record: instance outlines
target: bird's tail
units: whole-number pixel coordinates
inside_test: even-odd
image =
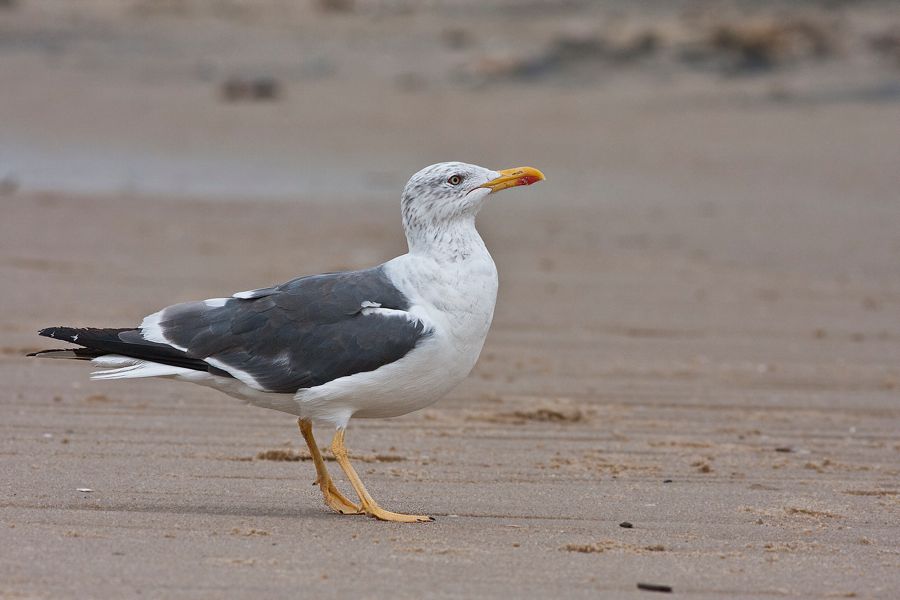
[[[169,345],[145,340],[137,328],[92,328],[50,327],[38,331],[39,335],[83,346],[78,348],[41,350],[27,355],[43,358],[61,358],[92,361],[95,365],[114,369],[92,373],[92,378],[104,379],[178,375],[194,371],[209,371],[209,364]]]

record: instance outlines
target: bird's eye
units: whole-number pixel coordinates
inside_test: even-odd
[[[463,180],[462,176],[458,175],[453,175],[448,179],[448,183],[451,185],[455,186],[459,185],[462,181]]]

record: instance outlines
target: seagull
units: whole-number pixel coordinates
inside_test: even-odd
[[[75,348],[42,350],[28,356],[88,360],[101,369],[90,376],[98,380],[162,377],[208,386],[254,405],[295,415],[316,469],[316,480],[327,506],[340,514],[362,514],[389,522],[431,522],[432,517],[386,511],[372,498],[349,460],[344,433],[351,418],[384,418],[400,416],[431,405],[466,378],[477,362],[492,320],[498,286],[497,268],[475,226],[476,215],[491,194],[513,187],[528,185],[546,179],[538,169],[523,167],[497,171],[461,162],[444,162],[424,168],[409,179],[401,198],[402,221],[409,252],[370,269],[299,277],[279,285],[236,293],[231,296],[171,305],[144,318],[139,326],[126,328],[51,327],[40,330],[39,335],[79,345]],[[313,425],[334,427],[331,450],[359,499],[357,504],[340,493],[328,471],[313,433]]]

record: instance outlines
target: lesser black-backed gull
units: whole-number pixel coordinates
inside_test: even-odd
[[[410,252],[371,269],[301,277],[276,286],[237,293],[230,297],[172,305],[144,318],[139,327],[121,328],[50,327],[40,331],[40,335],[78,344],[79,348],[41,351],[36,356],[90,360],[103,369],[91,375],[100,380],[165,377],[210,386],[253,404],[297,415],[302,435],[309,447],[326,504],[341,514],[366,514],[382,520],[407,522],[428,521],[431,517],[387,512],[373,500],[348,459],[343,434],[351,418],[395,417],[429,406],[463,380],[476,364],[492,320],[498,284],[497,269],[475,226],[475,217],[490,193],[543,180],[541,171],[527,167],[496,171],[458,162],[435,164],[416,173],[406,185],[401,199],[402,221]],[[357,505],[341,494],[328,473],[312,432],[313,423],[331,425],[337,429],[330,447],[361,501]]]

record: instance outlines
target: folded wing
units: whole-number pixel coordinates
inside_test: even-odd
[[[431,333],[428,325],[408,312],[411,303],[391,282],[381,267],[367,270],[303,277],[275,287],[245,292],[232,297],[173,305],[145,318],[140,329],[144,340],[171,346],[193,359],[198,359],[262,391],[292,393],[299,389],[317,386],[340,377],[373,370],[402,358]]]

